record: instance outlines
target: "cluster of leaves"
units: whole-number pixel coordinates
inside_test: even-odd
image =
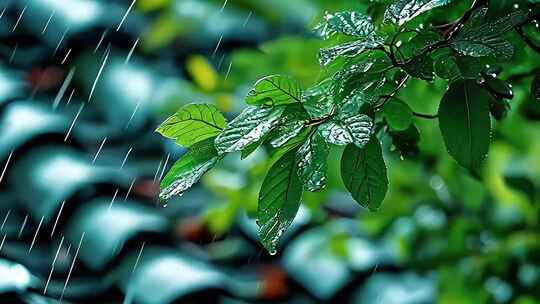
[[[379,208],[387,192],[388,180],[379,135],[384,132],[390,135],[396,148],[406,157],[417,154],[420,135],[413,122],[413,116],[439,120],[440,129],[449,154],[462,166],[476,176],[489,149],[492,116],[497,119],[504,118],[513,94],[510,85],[497,77],[498,69],[487,64],[512,58],[514,46],[505,38],[505,34],[539,17],[537,12],[529,9],[517,9],[496,20],[488,20],[486,1],[478,1],[456,22],[440,26],[411,28],[410,21],[429,10],[446,5],[451,0],[397,0],[386,9],[381,25],[377,28],[371,17],[357,12],[327,13],[315,30],[323,39],[341,41],[337,45],[319,50],[320,65],[337,70],[312,87],[304,90],[296,80],[278,74],[260,79],[244,99],[249,106],[229,123],[212,104],[191,104],[184,107],[162,124],[156,131],[190,150],[172,167],[161,183],[160,199],[165,201],[174,195],[180,195],[195,183],[228,153],[240,151],[243,159],[261,146],[266,147],[273,161],[260,191],[257,217],[261,241],[270,253],[275,253],[280,237],[292,222],[299,208],[303,191],[317,191],[325,187],[327,166],[331,145],[345,146],[341,159],[341,175],[345,186],[357,202],[373,212]],[[432,115],[417,113],[395,96],[411,77],[432,82],[436,77],[446,80],[450,83],[441,101],[438,114]],[[537,77],[533,84],[532,93],[538,98],[539,82]]]

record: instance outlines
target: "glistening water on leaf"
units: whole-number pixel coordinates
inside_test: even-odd
[[[387,169],[383,157],[380,143],[376,138],[372,138],[363,149],[353,145],[348,145],[343,152],[341,163],[341,175],[346,188],[348,189],[353,197],[358,203],[372,211],[378,210],[386,194],[388,188]]]
[[[259,196],[258,210],[257,214],[259,229],[259,234],[261,242],[267,250],[271,253],[275,252],[279,241],[285,230],[290,226],[298,211],[302,194],[302,184],[297,174],[296,158],[297,150],[291,150],[284,155],[272,166],[263,182]]]
[[[161,124],[156,131],[166,137],[174,139],[180,146],[188,147],[198,142],[218,135],[226,125],[226,121],[224,117],[214,105],[208,104],[190,104],[185,106]]]
[[[450,156],[477,178],[489,149],[491,133],[491,115],[497,119],[503,119],[509,110],[509,99],[514,98],[510,83],[499,78],[500,71],[494,72],[493,68],[497,62],[511,59],[514,54],[514,40],[506,36],[515,29],[520,29],[538,18],[538,10],[532,3],[529,10],[523,7],[498,11],[494,19],[489,13],[491,8],[486,0],[477,0],[452,23],[432,26],[431,10],[449,5],[460,7],[456,0],[395,0],[387,7],[383,17],[377,9],[367,15],[360,12],[327,12],[314,32],[329,42],[319,51],[319,61],[323,68],[316,84],[303,90],[295,79],[282,75],[267,76],[257,81],[245,98],[247,107],[229,123],[211,105],[191,105],[182,109],[162,125],[157,131],[190,149],[162,180],[162,199],[182,193],[228,153],[240,151],[244,159],[259,147],[268,151],[270,167],[259,193],[258,219],[260,240],[269,252],[275,253],[281,236],[291,224],[298,210],[303,191],[317,191],[325,188],[329,159],[337,157],[330,152],[332,146],[345,146],[341,160],[341,176],[346,188],[358,203],[372,211],[380,208],[388,189],[388,178],[382,147],[393,146],[402,157],[414,157],[420,154],[421,134],[416,124],[416,119],[438,119],[442,138]],[[413,104],[403,92],[409,81],[448,84],[436,114],[414,113],[408,105]],[[539,81],[537,75],[531,88],[533,98],[539,99]],[[423,24],[412,28],[420,14]],[[529,39],[521,32],[520,38]],[[530,40],[523,45],[531,46]]]
[[[455,158],[458,163],[464,167],[475,173],[479,172],[482,163],[488,153],[491,129],[489,107],[491,96],[475,82],[470,80],[466,80],[453,83],[442,99],[439,110],[439,124],[447,149],[451,156]]]

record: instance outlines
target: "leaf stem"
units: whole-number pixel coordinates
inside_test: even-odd
[[[384,98],[383,102],[378,105],[374,107],[375,112],[376,111],[381,108],[387,103],[389,99],[395,96],[398,92],[406,83],[409,80],[410,76],[411,75],[406,75],[401,81],[395,89],[389,94],[380,96],[382,98]]]
[[[413,115],[420,118],[431,119],[436,119],[438,118],[438,114],[425,114],[421,113],[413,112]]]

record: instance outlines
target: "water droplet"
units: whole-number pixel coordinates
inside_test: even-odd
[[[272,257],[273,256],[277,254],[277,250],[274,249],[274,250],[269,251],[269,253]]]

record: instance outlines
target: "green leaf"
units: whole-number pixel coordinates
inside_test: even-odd
[[[485,87],[487,88],[489,92],[493,94],[496,98],[500,99],[504,98],[508,99],[512,99],[514,95],[512,87],[506,82],[500,79],[494,77],[490,75],[485,75],[484,79],[483,77]]]
[[[474,57],[464,56],[456,56],[456,62],[460,70],[461,78],[468,79],[477,79],[480,75],[484,68],[479,59]]]
[[[271,146],[275,148],[281,147],[285,144],[290,140],[298,135],[304,130],[305,126],[305,121],[294,121],[287,124],[285,124],[276,129],[278,134],[270,142]]]
[[[374,136],[362,150],[354,145],[348,145],[345,149],[341,161],[341,175],[345,186],[358,203],[372,211],[376,211],[380,206],[386,194],[388,187],[387,169],[382,154],[381,146],[378,140]]]
[[[513,46],[509,41],[502,37],[503,34],[511,30],[519,24],[525,21],[527,17],[527,13],[523,11],[516,11],[507,16],[492,22],[483,24],[475,27],[471,26],[465,30],[460,31],[451,42],[451,46],[458,52],[466,56],[479,57],[489,56],[497,58],[508,59],[512,57],[514,52]]]
[[[353,143],[359,147],[363,147],[370,139],[373,129],[373,121],[369,116],[362,114],[358,114],[353,116],[330,120],[318,127],[323,137],[328,143],[338,145],[345,145]]]
[[[373,97],[365,93],[358,90],[355,90],[350,94],[342,100],[341,104],[338,105],[338,117],[343,118],[350,117],[359,114],[362,108],[366,104],[370,104],[374,103]]]
[[[442,41],[443,41],[442,37],[437,33],[432,31],[424,30],[413,37],[410,41],[405,43],[402,47],[399,48],[399,54],[403,54],[407,57],[405,58],[417,56],[423,53],[424,51]]]
[[[480,7],[473,12],[470,18],[463,26],[460,31],[465,32],[469,31],[474,28],[480,27],[482,25],[486,22],[486,17],[488,12],[488,8],[486,7]]]
[[[462,76],[458,65],[455,56],[453,56],[452,51],[448,49],[444,49],[434,54],[434,70],[436,75],[444,79],[453,80],[457,79]]]
[[[392,98],[387,102],[386,102],[383,108],[383,116],[391,129],[395,131],[402,131],[408,129],[412,123],[413,119],[413,112],[407,104],[400,100],[396,98]]]
[[[244,148],[241,151],[241,160],[245,159],[246,158],[256,151],[267,139],[268,138],[268,134],[267,134],[257,141],[248,145]]]
[[[166,137],[175,139],[177,143],[185,147],[188,147],[198,142],[218,135],[226,125],[227,123],[224,117],[214,105],[206,104],[188,104],[182,108],[160,125],[156,131]]]
[[[374,35],[376,29],[372,22],[371,17],[365,15],[357,12],[346,12],[326,13],[324,17],[325,20],[315,27],[315,31],[324,39],[328,39],[337,34],[342,34],[357,37],[368,37]]]
[[[320,83],[310,88],[303,93],[302,98],[302,104],[304,108],[311,118],[316,119],[326,117],[330,115],[334,107],[334,103],[332,94],[333,84],[332,79],[326,79]]]
[[[413,19],[421,14],[430,10],[447,4],[451,2],[451,0],[397,0],[389,6],[385,12],[384,17],[385,22],[391,22],[399,25],[400,26],[404,24]]]
[[[250,105],[271,105],[273,106],[300,102],[302,93],[301,91],[300,84],[295,80],[289,77],[278,75],[272,75],[260,79],[249,92],[245,100],[246,103]]]
[[[392,138],[392,143],[400,152],[401,156],[407,158],[414,157],[418,155],[420,151],[418,144],[420,140],[420,134],[418,130],[415,125],[411,125],[407,130],[401,131],[391,131],[390,134]]]
[[[466,56],[479,57],[484,57],[488,56],[497,58],[508,59],[512,57],[514,53],[513,45],[507,40],[500,36],[492,37],[488,37],[483,35],[477,36],[476,35],[471,37],[466,37],[454,40],[451,44],[456,51]]]
[[[404,70],[410,75],[417,78],[429,81],[433,80],[434,76],[434,65],[433,60],[430,56],[426,55],[420,55],[413,58],[404,65]]]
[[[339,100],[347,97],[353,92],[368,92],[375,97],[383,86],[386,82],[385,71],[387,67],[391,66],[391,62],[387,60],[379,58],[375,58],[375,59],[349,65],[332,76],[334,83],[334,94]]]
[[[252,106],[248,107],[232,121],[228,125],[216,139],[215,142],[216,148],[219,154],[227,153],[242,150],[249,145],[258,141],[279,124],[281,116],[285,108],[283,107],[265,107]]]
[[[531,91],[534,98],[536,98],[537,101],[540,101],[540,74],[537,74],[532,83],[531,87]]]
[[[288,106],[287,106],[281,118],[280,125],[271,132],[268,136],[271,138],[270,143],[272,147],[276,148],[280,147],[301,133],[305,129],[305,125],[309,118],[308,113],[304,109],[304,107],[300,104],[293,104]]]
[[[490,103],[490,112],[493,117],[498,120],[501,120],[505,118],[511,109],[510,103],[506,100],[504,99],[502,100],[498,99],[500,100],[495,100]]]
[[[439,110],[439,126],[449,153],[460,165],[468,169],[473,173],[477,173],[488,152],[490,140],[490,127],[489,105],[492,98],[487,92],[474,81],[470,80],[466,81],[459,81],[452,84],[442,99]]]
[[[359,55],[365,51],[369,49],[373,49],[378,47],[383,44],[384,41],[378,37],[369,37],[371,38],[344,43],[333,47],[321,49],[319,53],[319,61],[321,65],[325,66],[327,65],[339,57],[353,58]]]
[[[277,245],[280,238],[286,229],[290,226],[298,211],[303,190],[302,185],[296,171],[296,157],[297,149],[288,152],[279,159],[270,169],[264,180],[259,194],[258,213],[258,220],[260,241],[263,245],[271,254],[275,254]]]
[[[316,131],[311,135],[299,149],[296,157],[298,169],[298,175],[304,186],[309,191],[316,191],[325,187],[326,183],[327,160],[329,152],[329,146],[325,141],[320,132]]]
[[[176,195],[181,195],[192,186],[209,170],[218,162],[220,158],[214,146],[214,138],[208,138],[191,146],[187,153],[182,156],[172,167],[162,180],[160,184],[160,192],[159,197],[161,201],[165,201]]]

